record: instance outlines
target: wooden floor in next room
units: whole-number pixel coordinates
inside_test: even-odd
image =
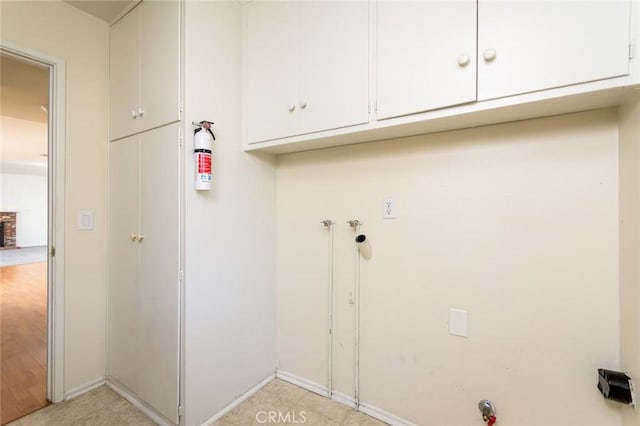
[[[0,267],[0,401],[0,424],[5,424],[49,404],[46,398],[47,359],[47,262],[42,262]]]

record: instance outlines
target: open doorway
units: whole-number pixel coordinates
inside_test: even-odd
[[[49,269],[48,261],[49,231],[49,117],[50,67],[3,53],[0,57],[0,78],[2,90],[0,96],[0,220],[0,364],[1,375],[0,384],[0,421],[3,425],[49,404],[48,395],[48,355]]]

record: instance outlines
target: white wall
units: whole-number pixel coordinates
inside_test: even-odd
[[[39,175],[29,174],[14,174],[4,173],[0,174],[0,211],[17,211],[16,222],[16,245],[19,247],[42,246],[47,244],[47,183],[46,168],[42,168],[43,173]]]
[[[209,192],[196,192],[193,188],[192,126],[187,126],[185,182],[186,206],[186,313],[186,391],[186,425],[200,424],[243,393],[274,372],[275,366],[275,160],[270,157],[243,153],[241,137],[241,6],[236,1],[224,2],[186,2],[186,103],[186,122],[212,120],[215,124],[213,189]]]
[[[65,240],[66,248],[65,283],[65,391],[104,376],[105,367],[106,199],[108,45],[108,28],[107,24],[61,1],[1,1],[1,40],[43,53],[66,61],[66,200],[55,200],[65,205]],[[95,211],[95,231],[76,231],[77,211],[86,209]]]
[[[47,123],[43,123],[15,118],[7,116],[0,116],[0,137],[3,142],[0,146],[0,160],[2,165],[9,164],[22,164],[47,166],[47,158],[39,155],[48,152],[48,128]],[[43,116],[46,114],[42,112]]]
[[[621,347],[621,369],[630,373],[637,387],[640,382],[640,94],[635,94],[619,111],[620,130],[619,165],[620,195],[620,281]],[[624,426],[635,426],[640,425],[640,410],[627,408],[624,417]]]
[[[319,222],[324,219],[335,220],[335,349],[334,382],[337,391],[353,396],[353,306],[349,304],[349,294],[354,288],[355,263],[353,233],[345,221],[359,218],[372,244],[373,258],[361,262],[361,401],[418,424],[464,425],[481,424],[477,403],[485,397],[496,403],[499,423],[522,426],[621,425],[621,409],[603,399],[596,389],[597,367],[619,368],[618,227],[618,171],[617,118],[615,110],[603,110],[465,130],[279,156],[277,176],[277,353],[279,369],[326,386],[327,232]],[[469,338],[448,335],[449,308],[465,309],[469,315]],[[397,201],[397,219],[382,221],[382,200],[389,195]]]
[[[40,246],[47,244],[47,199],[48,195],[47,178],[47,158],[38,155],[47,152],[47,124],[4,116],[0,116],[0,148],[0,182],[1,186],[0,197],[0,211],[17,211],[16,243],[18,247]]]

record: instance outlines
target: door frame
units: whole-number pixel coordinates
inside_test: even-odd
[[[42,66],[46,66],[49,70],[48,148],[48,234],[47,305],[47,399],[54,403],[62,401],[64,397],[64,316],[65,253],[64,246],[65,192],[65,122],[66,66],[65,61],[40,52],[4,41],[0,41],[0,53]]]

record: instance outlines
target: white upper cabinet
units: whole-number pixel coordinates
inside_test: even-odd
[[[368,122],[369,114],[369,82],[368,78],[369,62],[369,7],[367,1],[346,1],[338,2],[316,1],[301,1],[300,6],[299,35],[299,93],[298,106],[300,110],[300,133],[307,133],[331,129]]]
[[[629,73],[630,1],[613,0],[603,1],[529,1],[513,0],[507,1],[479,0],[478,8],[478,101],[485,100],[625,75]]]
[[[139,102],[140,72],[140,14],[135,10],[123,17],[111,30],[110,44],[110,139],[115,139],[132,134],[138,131],[139,125],[136,119]]]
[[[245,6],[246,22],[245,45],[245,88],[247,141],[253,143],[368,122],[369,16],[368,2],[356,2],[288,1],[278,2],[256,1]]]
[[[248,141],[262,141],[295,134],[297,130],[297,116],[295,112],[298,101],[298,60],[297,56],[298,36],[298,2],[254,2],[246,6],[247,19],[246,46],[246,63],[247,123]]]
[[[264,1],[256,0],[245,5],[245,150],[261,149],[281,153],[511,121],[609,106],[623,97],[622,88],[640,85],[640,66],[632,60],[634,41],[640,38],[640,3],[632,0],[418,0]]]
[[[383,119],[476,101],[476,1],[380,1],[377,5],[377,118]]]
[[[141,65],[140,106],[144,112],[141,118],[142,131],[180,120],[180,10],[178,1],[148,1],[142,3],[141,36]]]
[[[179,120],[180,116],[180,9],[178,1],[144,1],[112,27],[110,49],[110,140],[117,139]]]

